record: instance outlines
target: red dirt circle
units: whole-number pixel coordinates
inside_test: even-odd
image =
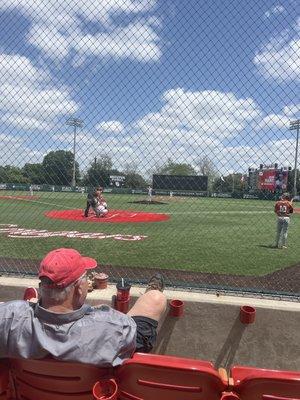
[[[45,212],[45,216],[49,218],[58,219],[80,221],[90,222],[107,223],[140,223],[157,222],[169,220],[170,216],[166,214],[158,213],[141,212],[130,210],[109,210],[109,213],[104,217],[97,218],[94,214],[90,214],[88,218],[84,217],[82,209],[75,209],[71,210],[53,210]]]

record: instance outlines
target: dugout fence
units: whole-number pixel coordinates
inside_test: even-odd
[[[73,247],[99,260],[99,269],[108,273],[112,282],[124,278],[143,284],[156,269],[163,272],[169,286],[201,290],[260,294],[299,299],[300,288],[299,213],[300,172],[298,163],[299,117],[299,18],[296,1],[277,4],[260,0],[253,0],[246,5],[230,0],[219,2],[189,2],[129,0],[89,1],[77,0],[37,1],[33,2],[4,0],[0,8],[1,43],[0,84],[2,103],[0,109],[0,274],[34,275],[44,254],[56,247]],[[287,243],[277,242],[277,220],[273,205],[286,191],[293,199],[294,214],[290,216]],[[100,185],[109,210],[106,220],[96,221],[92,209],[87,219],[83,217],[87,194]],[[55,218],[55,211],[68,215],[67,219]]]

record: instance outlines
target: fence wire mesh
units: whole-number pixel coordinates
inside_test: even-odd
[[[48,251],[58,247],[72,247],[98,260],[100,270],[108,273],[113,281],[123,277],[135,282],[145,282],[154,270],[162,270],[169,285],[186,287],[299,296],[300,289],[297,200],[300,188],[298,165],[300,48],[299,43],[299,4],[294,1],[277,2],[262,0],[243,2],[234,1],[106,0],[34,0],[2,0],[0,10],[0,69],[1,114],[0,151],[0,265],[2,273],[35,274],[40,260]],[[294,214],[278,227],[273,205],[286,191],[293,197]],[[92,195],[99,185],[105,190],[96,198]],[[91,206],[84,217],[87,200]],[[288,242],[284,241],[288,227]]]

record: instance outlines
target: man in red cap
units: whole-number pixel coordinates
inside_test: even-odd
[[[124,359],[131,357],[134,351],[142,351],[147,352],[151,350],[155,341],[157,324],[166,307],[166,296],[162,293],[164,285],[161,275],[157,274],[152,277],[145,292],[138,300],[127,315],[119,312],[106,305],[94,307],[84,304],[88,290],[87,272],[97,266],[96,260],[88,257],[83,257],[77,250],[63,248],[50,251],[41,262],[39,272],[40,284],[39,288],[40,298],[37,304],[24,301],[14,301],[0,304],[0,357],[5,357],[40,359],[49,355],[57,359],[68,361],[75,361],[107,367],[120,365]]]

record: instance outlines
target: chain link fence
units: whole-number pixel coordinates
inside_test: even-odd
[[[1,104],[0,161],[0,269],[3,274],[36,274],[39,260],[54,247],[73,247],[85,254],[97,258],[100,271],[107,272],[113,282],[123,277],[143,284],[154,271],[162,270],[168,285],[187,288],[299,297],[299,234],[300,220],[297,214],[300,186],[298,166],[300,49],[299,42],[299,6],[296,1],[275,2],[258,0],[245,3],[229,0],[218,2],[139,0],[67,0],[45,1],[3,0],[0,9],[1,72],[0,77]],[[293,198],[294,211],[288,227],[288,241],[278,235],[274,204],[287,191]],[[93,193],[100,185],[104,189],[95,200]]]

